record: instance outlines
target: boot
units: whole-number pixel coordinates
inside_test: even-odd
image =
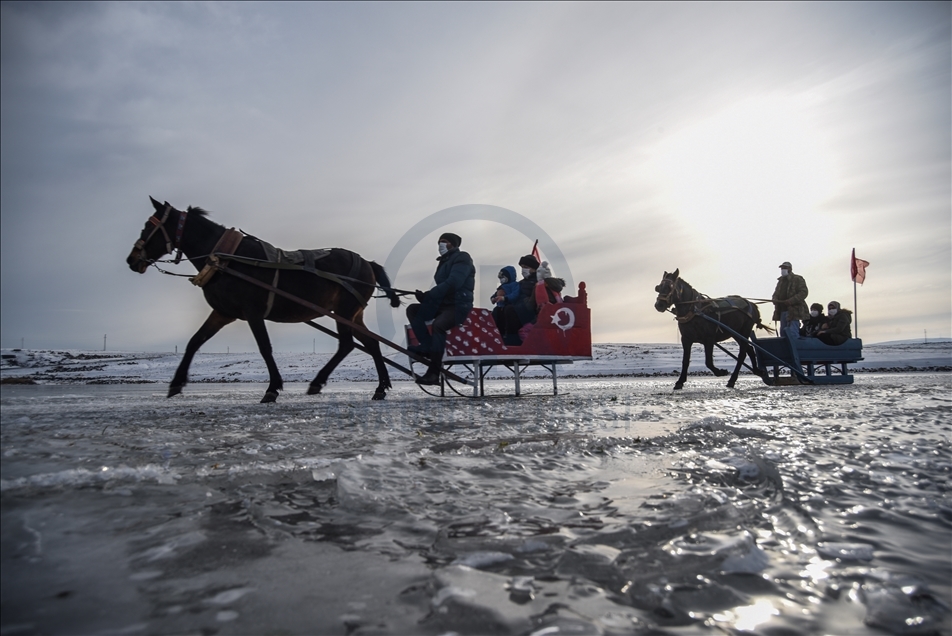
[[[433,356],[426,372],[423,376],[417,376],[415,380],[417,384],[424,385],[439,385],[440,383],[442,366],[441,361],[442,355],[438,358]]]

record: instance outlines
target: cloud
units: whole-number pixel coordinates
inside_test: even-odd
[[[567,255],[576,279],[588,282],[596,340],[670,341],[670,325],[652,310],[650,298],[663,270],[677,268],[702,291],[766,296],[773,288],[778,253],[795,262],[819,298],[850,295],[844,264],[852,246],[872,264],[860,301],[870,336],[894,338],[892,306],[904,306],[906,323],[942,336],[950,332],[950,9],[946,4],[694,5],[632,4],[361,5],[353,4],[29,4],[0,4],[2,43],[0,214],[2,250],[2,344],[18,344],[21,337],[48,346],[87,346],[105,331],[124,334],[127,349],[182,345],[206,315],[199,292],[180,280],[129,272],[123,261],[150,210],[147,197],[207,207],[219,223],[239,227],[287,248],[343,246],[382,262],[398,237],[420,219],[438,210],[466,203],[492,203],[524,214],[547,230]],[[753,104],[781,104],[746,146],[709,140],[706,158],[682,148],[682,190],[693,195],[694,217],[685,214],[656,163],[666,148],[713,121],[743,122]],[[774,162],[780,171],[819,170],[832,180],[810,198],[771,177],[750,155],[766,137],[802,149],[799,155],[823,160]],[[519,251],[520,237],[470,226],[474,252]],[[432,262],[424,247],[401,271],[401,282],[412,288],[429,284]],[[728,156],[747,173],[714,199],[718,162]],[[314,337],[308,329],[276,327],[276,345],[309,349]],[[215,346],[250,342],[236,326],[216,337]]]

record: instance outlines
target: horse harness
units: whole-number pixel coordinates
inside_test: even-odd
[[[699,297],[694,300],[675,300],[675,297],[679,297],[683,291],[682,281],[679,277],[676,281],[667,280],[672,286],[665,298],[660,295],[661,284],[655,291],[659,291],[659,297],[670,305],[689,304],[694,306],[685,315],[678,315],[675,311],[675,320],[681,324],[689,322],[701,314],[715,314],[718,323],[722,322],[723,313],[729,313],[733,311],[741,311],[751,318],[755,319],[750,310],[751,303],[739,296],[730,296],[722,298],[712,298],[693,290]]]
[[[196,276],[189,279],[195,286],[204,287],[218,270],[229,274],[228,263],[233,261],[252,266],[275,270],[271,283],[263,318],[268,318],[273,307],[275,292],[278,288],[281,270],[305,271],[336,283],[353,295],[363,307],[368,303],[348,281],[364,282],[356,278],[361,268],[362,260],[357,254],[347,251],[351,256],[351,265],[349,276],[340,276],[316,268],[314,251],[300,250],[303,254],[303,265],[281,260],[280,255],[276,261],[237,256],[235,252],[243,239],[248,235],[234,228],[228,228],[216,244],[202,269]],[[316,258],[329,255],[331,250],[317,250],[321,255]],[[251,236],[264,246],[264,242]],[[280,254],[285,254],[284,250],[276,250]]]

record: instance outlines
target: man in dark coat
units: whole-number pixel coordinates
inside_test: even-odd
[[[780,321],[780,337],[787,337],[795,340],[799,337],[800,321],[809,319],[809,310],[805,300],[808,294],[807,285],[803,277],[794,274],[790,262],[785,262],[780,265],[781,274],[771,300],[775,306],[773,321]]]
[[[416,290],[415,294],[419,303],[407,306],[407,317],[420,345],[416,351],[430,357],[430,362],[425,374],[416,378],[417,384],[434,385],[439,383],[447,331],[465,322],[474,302],[475,270],[472,259],[468,253],[458,250],[462,239],[454,233],[443,233],[438,240],[440,254],[434,279],[437,284],[427,292]],[[432,319],[432,335],[428,332],[426,323]]]

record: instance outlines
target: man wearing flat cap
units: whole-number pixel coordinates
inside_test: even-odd
[[[780,337],[795,339],[799,338],[800,320],[807,320],[810,316],[809,309],[805,301],[808,294],[807,284],[802,276],[794,274],[791,263],[786,261],[779,266],[781,274],[771,300],[775,307],[773,315],[773,321],[780,321]]]
[[[448,232],[442,234],[437,241],[440,254],[434,278],[436,285],[426,292],[416,290],[415,295],[419,303],[407,306],[407,317],[420,344],[416,351],[430,358],[430,363],[425,374],[416,378],[417,384],[434,385],[439,383],[447,331],[465,322],[474,302],[475,268],[469,254],[460,250],[461,236]],[[428,332],[426,322],[432,320],[432,335]]]

